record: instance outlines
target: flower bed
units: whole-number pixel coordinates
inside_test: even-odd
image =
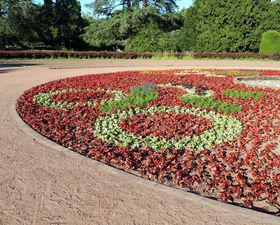
[[[280,123],[280,90],[276,89],[248,87],[243,84],[235,84],[234,79],[238,76],[280,76],[280,71],[214,70],[170,70],[164,71],[123,72],[107,74],[83,76],[54,81],[32,88],[19,97],[16,107],[19,114],[26,123],[39,133],[65,147],[86,156],[154,181],[176,187],[220,200],[279,215],[280,203],[280,160],[279,145]]]

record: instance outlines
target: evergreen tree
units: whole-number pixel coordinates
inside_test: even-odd
[[[152,26],[151,29],[157,27],[164,32],[169,32],[176,29],[179,29],[182,24],[182,17],[178,14],[162,14],[159,9],[149,6],[150,7],[137,8],[132,11],[117,11],[110,17],[95,20],[90,26],[86,27],[85,32],[82,36],[85,42],[92,46],[100,48],[104,48],[106,46],[110,49],[118,47],[124,47],[127,40],[133,37],[143,30],[147,26],[151,23],[157,24],[156,26]]]
[[[54,26],[55,21],[54,20],[54,2],[51,0],[44,0],[44,3],[42,7],[41,8],[41,16],[42,34],[43,38],[46,45],[53,45],[55,39],[57,35],[57,30]]]
[[[80,36],[82,33],[85,22],[82,17],[81,14],[81,8],[80,3],[76,0],[56,0],[56,2],[54,8],[54,27],[57,31],[56,39],[61,47],[63,48],[70,49],[74,49],[79,48],[80,43],[78,42],[81,42]]]
[[[151,3],[149,4],[153,5],[158,8],[164,12],[172,13],[173,12],[177,10],[178,8],[176,1],[177,0],[154,0],[149,2]]]
[[[113,15],[113,12],[120,6],[122,6],[122,10],[131,10],[139,8],[144,8],[150,6],[152,6],[162,11],[163,12],[167,12],[171,13],[175,11],[178,7],[176,3],[176,0],[142,0],[142,4],[140,4],[140,0],[95,0],[88,6],[94,11],[92,12],[96,15],[103,15],[108,16]]]
[[[142,30],[152,23],[157,25],[150,28],[155,28],[160,29],[161,32],[168,32],[180,28],[183,22],[181,16],[173,11],[176,7],[176,4],[174,0],[151,0],[146,2],[138,0],[132,0],[128,2],[127,0],[120,1],[106,0],[96,0],[91,5],[95,14],[99,14],[107,15],[107,17],[95,20],[85,29],[85,33],[82,35],[85,42],[95,47],[110,49],[119,47],[123,48],[127,41],[143,30],[142,35],[151,29]],[[123,5],[123,10],[114,10],[119,4]],[[156,29],[154,33],[158,32]]]
[[[180,30],[178,31],[177,40],[179,47],[181,50],[182,51],[193,51],[196,43],[197,35],[196,26],[196,22],[197,18],[196,17],[195,8],[193,7],[189,7],[191,8],[185,9],[182,13],[182,15],[184,19],[184,24]]]
[[[194,50],[197,51],[210,51],[219,52],[224,51],[231,52],[258,51],[261,34],[268,28],[263,25],[269,13],[271,2],[270,0],[196,0],[194,3],[194,7],[196,18],[195,29],[197,33],[197,38]]]
[[[40,25],[38,21],[39,17],[39,7],[30,0],[0,0],[0,36],[0,48],[12,47],[23,48],[36,47],[40,41]]]

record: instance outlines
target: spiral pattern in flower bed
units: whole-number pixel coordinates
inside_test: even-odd
[[[168,71],[144,71],[124,72],[76,77],[53,81],[30,89],[19,97],[16,107],[19,114],[26,123],[35,130],[46,137],[65,147],[88,157],[138,175],[144,178],[228,202],[279,215],[280,201],[280,156],[278,151],[280,128],[280,90],[275,89],[248,87],[242,84],[234,84],[234,78],[242,76],[280,76],[280,71],[216,70],[172,70]]]

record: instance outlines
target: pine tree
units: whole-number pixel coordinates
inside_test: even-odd
[[[58,42],[61,47],[67,49],[77,48],[79,44],[78,42],[81,41],[79,37],[82,33],[83,25],[84,27],[84,22],[81,15],[81,8],[80,3],[76,0],[56,0],[56,2],[54,8],[55,27],[56,27],[58,32],[57,37]]]
[[[92,9],[94,14],[99,15],[103,15],[107,16],[112,15],[114,10],[120,6],[123,6],[123,10],[133,10],[141,7],[145,8],[149,6],[155,7],[163,12],[168,12],[170,13],[175,11],[178,7],[176,3],[176,0],[141,0],[141,4],[140,5],[140,0],[121,0],[117,1],[113,0],[95,0],[90,6]]]
[[[52,45],[56,37],[56,33],[57,33],[54,26],[54,2],[51,0],[44,0],[44,3],[42,7],[41,8],[41,17],[42,33],[44,40],[45,44],[48,45]]]

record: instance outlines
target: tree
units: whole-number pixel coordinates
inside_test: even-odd
[[[114,11],[120,7],[121,6],[122,6],[122,10],[133,10],[139,8],[144,8],[150,6],[152,6],[162,11],[163,12],[168,12],[170,13],[175,11],[178,7],[176,3],[176,0],[142,0],[142,4],[140,4],[140,0],[94,0],[91,4],[87,5],[93,10],[93,14],[98,15],[112,16]]]
[[[176,52],[180,51],[178,44],[177,31],[165,32],[164,32],[159,28],[157,24],[156,24],[152,22],[146,26],[136,35],[126,41],[125,49],[126,51],[139,52]]]
[[[0,33],[1,37],[0,44],[0,48],[12,47],[23,48],[27,48],[36,46],[40,41],[40,25],[38,21],[39,17],[39,7],[30,0],[0,0]]]
[[[162,49],[160,45],[160,39],[162,39],[164,34],[164,32],[160,30],[158,26],[154,23],[150,23],[149,25],[144,28],[135,36],[130,39],[128,39],[125,48],[127,51],[140,52],[155,52],[162,51]]]
[[[258,51],[261,34],[266,30],[266,26],[263,26],[269,12],[271,4],[272,4],[270,0],[196,0],[194,3],[194,9],[196,17],[195,28],[197,36],[196,43],[194,49],[196,51],[210,51],[219,52],[224,51],[237,52],[252,51],[256,52]]]
[[[136,4],[138,1],[124,0],[117,1],[115,0],[94,0],[91,4],[87,5],[93,10],[93,14],[97,16],[101,15],[104,16],[111,16],[116,9],[121,6],[123,7],[123,10],[129,10],[133,7],[139,6],[139,4]]]
[[[278,1],[275,1],[270,4],[270,8],[266,19],[263,24],[264,25],[266,30],[275,30],[280,31],[280,0],[276,0]]]
[[[154,23],[160,30],[164,32],[168,32],[179,28],[182,24],[182,17],[178,14],[172,14],[170,13],[164,14],[158,9],[154,7],[148,6],[150,7],[139,8],[135,8],[131,11],[127,10],[121,11],[115,11],[112,16],[94,20],[94,22],[85,28],[85,32],[82,36],[85,42],[92,46],[100,48],[110,49],[119,47],[123,48],[126,42],[126,40],[130,39],[142,31],[145,27],[151,23]]]
[[[44,3],[41,8],[41,20],[40,20],[42,27],[42,36],[46,45],[53,45],[54,40],[56,39],[57,33],[57,29],[55,28],[54,13],[54,7],[55,3],[51,0],[44,0]]]
[[[113,21],[107,18],[103,18],[99,20],[95,19],[91,21],[89,26],[85,28],[85,32],[82,36],[83,40],[91,46],[100,49],[112,50],[118,46],[118,38],[119,34],[115,30],[111,29],[113,28]]]
[[[153,5],[158,8],[164,12],[172,13],[173,12],[177,10],[178,8],[177,3],[176,5],[176,0],[153,0],[152,2],[151,0],[151,5]]]
[[[181,51],[193,51],[196,44],[196,41],[198,33],[197,34],[196,27],[196,19],[197,21],[195,9],[194,7],[189,7],[191,8],[185,9],[182,13],[182,15],[184,19],[184,24],[178,32],[177,39],[179,47],[180,50],[181,48]]]
[[[56,0],[56,2],[54,8],[54,25],[53,29],[57,29],[57,34],[56,41],[57,39],[59,45],[63,48],[70,49],[74,49],[79,48],[80,43],[79,42],[83,41],[79,38],[82,33],[84,25],[85,27],[85,22],[82,17],[81,14],[81,8],[80,3],[76,0]]]

